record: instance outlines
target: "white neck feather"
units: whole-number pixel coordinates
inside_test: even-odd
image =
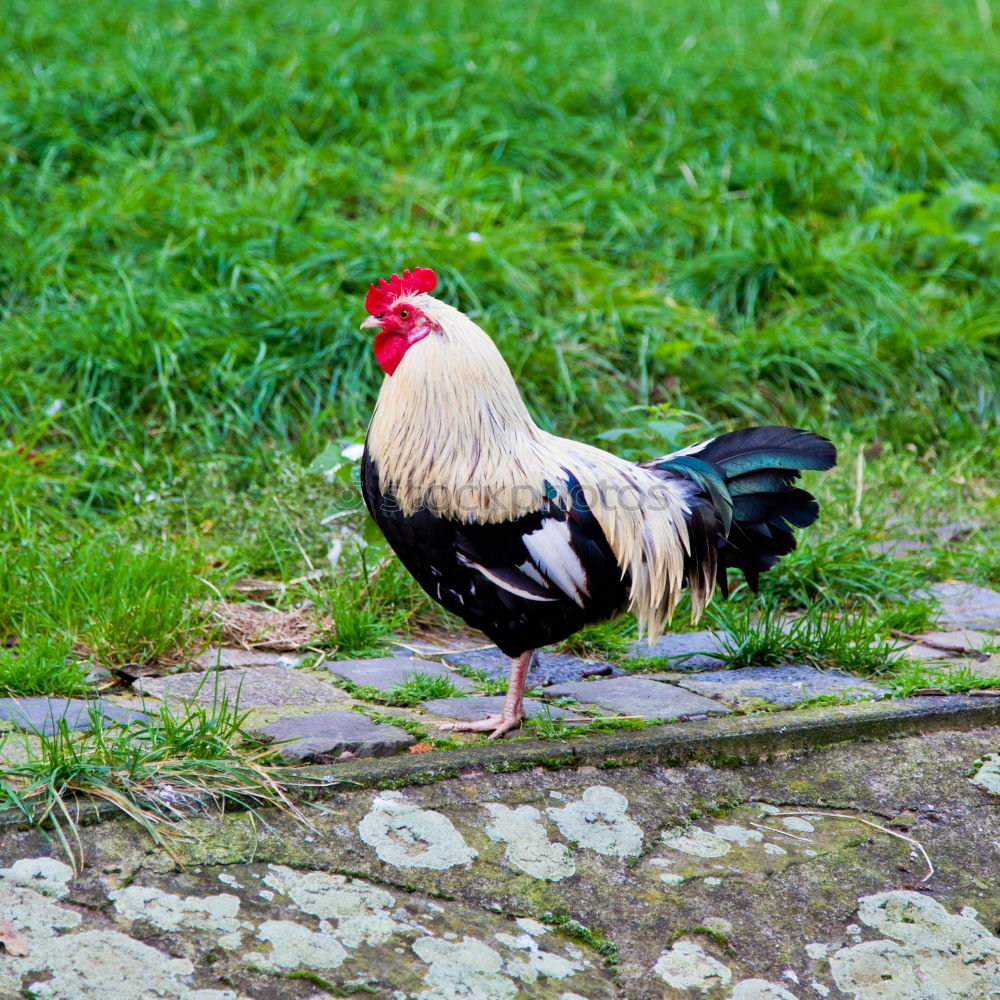
[[[507,365],[491,339],[465,315],[428,295],[413,301],[440,328],[410,347],[394,374],[385,378],[367,434],[368,451],[378,466],[383,490],[392,489],[405,513],[411,513],[427,502],[443,515],[464,520],[500,521],[538,509],[547,456],[541,432],[532,421]]]
[[[684,553],[690,545],[686,520],[690,490],[597,448],[548,434],[534,424],[504,359],[486,333],[461,312],[430,296],[422,295],[412,300],[439,328],[409,348],[394,374],[385,378],[367,434],[368,453],[377,465],[382,492],[393,492],[403,512],[410,515],[425,504],[443,517],[481,523],[508,521],[541,509],[549,486],[565,501],[569,498],[564,468],[573,471],[624,573],[632,577],[631,606],[651,638],[658,634],[680,594]],[[711,595],[711,587],[692,586],[695,617]]]

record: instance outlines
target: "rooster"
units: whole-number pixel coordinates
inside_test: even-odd
[[[431,295],[437,279],[430,269],[416,268],[370,286],[362,329],[375,329],[373,349],[385,377],[367,433],[361,473],[362,492],[368,510],[406,568],[434,600],[482,632],[513,660],[502,712],[479,721],[451,724],[450,729],[503,735],[521,724],[526,675],[536,648],[565,639],[585,625],[630,609],[651,642],[662,632],[685,585],[689,590],[695,621],[718,585],[726,593],[726,570],[739,568],[755,590],[759,575],[796,546],[792,528],[812,525],[819,513],[814,497],[793,485],[801,470],[827,470],[837,461],[835,447],[823,437],[787,427],[758,427],[729,433],[639,466],[602,450],[542,431],[532,420],[505,361],[489,336],[459,310]]]

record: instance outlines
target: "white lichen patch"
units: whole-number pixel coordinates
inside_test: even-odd
[[[74,875],[70,866],[58,860],[47,857],[19,859],[11,867],[0,869],[0,882],[27,887],[49,896],[60,898],[68,893],[68,883]]]
[[[858,914],[860,921],[884,935],[886,939],[862,942],[839,950],[829,958],[831,972],[837,987],[857,1000],[965,1000],[979,1000],[1000,995],[1000,940],[975,919],[951,913],[934,899],[916,892],[899,890],[861,897]]]
[[[513,980],[502,973],[503,961],[500,954],[480,940],[466,937],[459,942],[450,942],[429,935],[414,942],[411,949],[430,967],[424,979],[428,989],[414,995],[421,1000],[455,1000],[460,997],[469,1000],[514,1000],[519,991]]]
[[[826,957],[831,947],[824,943],[815,942],[817,943],[809,943],[805,945],[805,950],[809,958],[816,960]]]
[[[669,950],[662,952],[652,971],[670,986],[676,989],[695,990],[707,992],[729,984],[733,978],[731,970],[713,957],[707,954],[701,946],[693,941],[681,937]]]
[[[194,971],[192,963],[186,959],[172,958],[149,946],[115,931],[91,930],[34,942],[28,958],[17,960],[19,983],[32,995],[60,1000],[187,1000],[193,993],[185,981]]]
[[[241,942],[240,932],[244,926],[239,919],[240,900],[237,896],[227,893],[203,897],[190,896],[182,897],[151,887],[132,885],[109,893],[118,915],[129,922],[143,920],[164,931],[177,932],[185,929],[209,931],[219,936],[219,944],[228,950],[238,948]]]
[[[748,847],[753,843],[763,842],[764,837],[761,832],[738,825],[716,825],[713,832],[715,836],[725,841],[731,842],[740,847]]]
[[[496,940],[510,948],[527,952],[526,957],[509,960],[504,967],[507,973],[529,985],[535,983],[540,976],[556,979],[566,978],[578,971],[582,971],[585,967],[581,962],[565,958],[554,953],[541,950],[533,937],[526,933],[517,937],[504,933],[496,933]]]
[[[0,890],[0,916],[11,920],[16,931],[29,941],[29,957],[13,957],[0,950],[0,996],[16,996],[20,994],[23,974],[47,971],[49,954],[57,931],[75,928],[81,924],[82,918],[77,912],[62,908],[32,889],[11,885],[1,885]]]
[[[787,829],[803,833],[810,833],[815,832],[815,827],[813,823],[801,817],[781,817],[781,824]]]
[[[551,807],[546,810],[547,815],[553,820],[564,837],[584,848],[590,849],[605,856],[618,857],[638,856],[642,850],[643,834],[639,825],[626,815],[629,803],[625,796],[606,786],[592,786],[584,791],[581,801],[570,803],[560,809]]]
[[[661,835],[661,841],[669,848],[686,854],[703,858],[716,858],[724,856],[731,851],[732,845],[728,840],[714,833],[695,827],[687,829],[676,827],[664,831]]]
[[[742,981],[736,985],[731,996],[730,1000],[799,1000],[796,996],[783,987],[760,979],[750,979]]]
[[[492,819],[484,831],[492,841],[506,844],[505,858],[511,866],[535,878],[550,881],[558,881],[576,874],[576,866],[571,853],[565,845],[551,842],[542,820],[542,813],[530,806],[521,806],[515,809],[496,803],[490,803],[485,806]]]
[[[767,841],[763,846],[764,851],[768,854],[773,855],[787,855],[787,850],[779,845]]]
[[[384,943],[401,930],[401,925],[390,915],[396,901],[393,895],[365,881],[319,871],[301,872],[279,865],[271,865],[263,882],[289,897],[301,911],[318,917],[337,921],[336,936],[345,946],[352,948],[364,943],[375,945]]]
[[[1000,795],[1000,753],[994,753],[984,757],[981,765],[971,779],[972,783],[977,785],[994,794]]]
[[[467,844],[448,818],[432,810],[425,810],[406,802],[400,793],[388,791],[374,797],[372,808],[361,821],[358,828],[362,841],[374,848],[381,861],[400,867],[442,870],[468,863],[479,853]]]
[[[550,929],[548,926],[530,918],[521,917],[516,919],[516,923],[523,931],[535,937],[539,937],[549,933]]]
[[[314,969],[335,969],[347,958],[347,951],[338,939],[329,933],[313,931],[306,927],[293,921],[268,920],[260,925],[257,935],[260,940],[270,943],[272,951],[266,956],[255,953],[246,956],[247,961],[263,969],[291,969],[303,967]]]
[[[79,926],[82,921],[78,913],[60,906],[33,890],[25,887],[11,886],[1,886],[0,891],[1,906],[0,915],[9,920],[13,915],[15,927],[19,932],[31,938],[55,936],[56,931]],[[0,961],[6,953],[0,951]]]

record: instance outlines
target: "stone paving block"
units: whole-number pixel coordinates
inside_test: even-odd
[[[251,650],[235,647],[209,646],[190,661],[190,665],[204,670],[240,668],[258,666],[273,666],[295,667],[301,662],[302,656],[285,652],[258,650]]]
[[[902,539],[885,539],[874,542],[868,545],[868,549],[873,552],[901,556],[908,554],[927,550],[932,547],[929,543],[916,539],[900,538]]]
[[[621,673],[604,661],[586,661],[569,654],[561,654],[541,651],[527,673],[527,689],[580,680],[592,672]],[[484,672],[493,678],[506,677],[510,671],[511,660],[494,647],[491,648],[449,653],[442,658],[446,664],[467,666]]]
[[[881,697],[885,692],[875,685],[839,671],[823,671],[804,664],[788,664],[775,667],[750,667],[688,675],[676,683],[698,693],[718,698],[730,705],[737,706],[760,700],[787,707],[819,695],[829,695],[856,700]]]
[[[414,744],[414,738],[403,730],[391,725],[375,723],[364,715],[352,711],[332,710],[300,716],[281,718],[270,724],[254,730],[254,735],[272,741],[292,741],[281,748],[280,754],[287,762],[315,761],[320,763],[336,759],[346,751],[360,757],[382,757],[394,755]]]
[[[439,663],[411,656],[396,656],[375,659],[361,660],[329,661],[324,664],[331,674],[360,686],[370,685],[381,692],[387,691],[416,674],[422,674],[435,677],[447,677],[459,691],[471,691],[475,689],[474,683],[454,670]]]
[[[325,681],[290,667],[269,666],[232,669],[209,675],[199,672],[176,674],[160,678],[144,678],[136,682],[133,689],[144,695],[168,701],[196,701],[202,704],[211,704],[225,692],[231,706],[237,702],[243,708],[272,705],[301,705],[326,702],[349,697],[345,691]]]
[[[723,645],[720,635],[712,631],[698,631],[700,632],[670,634],[662,636],[651,645],[644,640],[636,641],[625,655],[629,659],[640,657],[660,658],[670,661],[663,665],[672,670],[698,670],[716,667],[725,668],[726,661],[713,654],[721,652]]]
[[[898,647],[889,653],[889,660],[908,660],[916,662],[929,662],[951,658],[958,655],[918,644]]]
[[[925,591],[919,591],[913,596],[920,598],[929,595],[941,603],[940,623],[947,626],[968,627],[979,629],[1000,630],[1000,593],[990,589],[969,584],[956,582],[943,582],[930,585]]]
[[[146,721],[149,717],[145,713],[117,707],[102,700],[88,701],[73,699],[35,697],[31,698],[0,698],[0,720],[10,721],[18,728],[26,732],[47,735],[53,734],[58,730],[59,722],[63,720],[70,731],[86,731],[92,728],[91,708],[97,708],[105,726],[136,721]]]
[[[451,699],[435,699],[424,702],[420,707],[430,714],[458,721],[474,721],[501,712],[504,701],[504,695],[496,696],[479,696]],[[547,714],[553,718],[577,718],[576,713],[526,697],[524,701],[524,708],[528,717]]]
[[[546,697],[573,697],[583,704],[589,704],[624,715],[663,720],[704,715],[726,715],[730,710],[718,702],[670,684],[635,676],[551,686],[546,691]]]
[[[949,631],[940,631],[923,634],[918,637],[920,641],[900,649],[894,654],[895,658],[924,662],[942,660],[974,655],[997,640],[994,633],[965,628]],[[954,647],[950,649],[937,648],[942,646]]]
[[[919,635],[920,641],[956,647],[964,647],[973,652],[979,652],[996,641],[996,637],[993,633],[967,628],[948,631],[937,631]]]

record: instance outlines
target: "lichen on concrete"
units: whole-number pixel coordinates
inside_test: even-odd
[[[1000,795],[1000,753],[987,754],[982,760],[981,764],[971,779],[973,783],[996,795]]]
[[[249,963],[263,969],[294,969],[301,968],[330,970],[339,967],[347,957],[347,951],[336,937],[322,930],[317,932],[293,921],[285,920],[268,920],[261,924],[257,932],[257,937],[271,946],[270,952],[265,955],[260,953],[250,953],[245,957]]]
[[[194,837],[184,871],[143,839],[135,825],[117,821],[80,829],[89,867],[76,879],[62,863],[34,857],[46,850],[39,834],[13,830],[3,842],[0,897],[32,949],[26,960],[0,955],[0,996],[32,987],[47,1000],[79,1000],[72,972],[90,955],[84,934],[121,932],[102,939],[123,964],[87,966],[81,975],[103,976],[101,1000],[122,991],[106,978],[125,976],[129,999],[153,1000],[147,982],[158,984],[157,1000],[318,999],[312,972],[337,987],[367,987],[390,1000],[495,997],[538,1000],[791,1000],[925,1000],[983,1000],[998,992],[995,927],[1000,911],[994,859],[1000,828],[989,794],[970,783],[970,763],[996,752],[996,731],[949,733],[797,755],[735,769],[651,764],[610,770],[465,772],[452,779],[391,793],[324,791],[307,829],[288,815],[266,812],[256,826],[245,813],[193,820],[184,829]],[[823,807],[882,823],[906,811],[908,831],[927,848],[939,874],[924,884],[922,860],[903,842],[849,821],[775,815]],[[531,864],[562,858],[575,866],[575,876],[553,879]],[[217,941],[229,918],[241,924],[243,947],[227,951]],[[443,845],[458,864],[413,865]],[[918,902],[875,904],[878,894],[912,891]],[[676,850],[680,836],[725,853]],[[240,901],[234,912],[205,905],[228,894]],[[814,830],[788,829],[785,818],[804,818]],[[695,985],[673,987],[664,976],[687,976]],[[401,865],[386,862],[386,845],[401,851]],[[650,856],[621,850],[647,846]]]
[[[732,982],[732,973],[729,968],[707,953],[698,943],[687,938],[680,938],[668,949],[661,953],[653,969],[654,973],[668,985],[679,990],[696,990],[702,992],[708,992]]]
[[[582,848],[587,848],[606,856],[617,857],[634,857],[642,853],[643,833],[641,827],[626,815],[629,805],[628,798],[607,786],[599,785],[586,788],[579,802],[572,802],[561,808],[548,807],[545,812],[555,823],[564,837]]]
[[[492,819],[485,829],[487,836],[493,841],[506,844],[505,858],[511,866],[534,878],[550,881],[558,881],[576,874],[576,865],[568,846],[550,841],[540,811],[528,805],[510,808],[500,803],[488,803],[484,806]]]
[[[714,833],[695,827],[688,829],[681,827],[676,827],[664,831],[661,835],[661,840],[663,844],[673,850],[701,858],[716,858],[725,856],[731,851],[732,847],[731,843]]]
[[[19,960],[13,975],[0,975],[0,984],[19,991],[24,988],[32,996],[80,1000],[186,1000],[200,994],[201,1000],[244,1000],[232,991],[192,991],[188,983],[194,968],[189,959],[169,957],[157,950],[116,931],[88,930],[73,934],[48,938],[34,938],[30,956]]]
[[[390,893],[365,881],[319,871],[301,872],[279,865],[271,865],[263,882],[288,896],[302,912],[326,919],[337,920],[335,935],[346,947],[353,948],[365,943],[372,945],[382,944],[400,930],[400,925],[393,917],[391,911],[395,904],[395,897]]]
[[[802,817],[792,816],[780,817],[782,825],[790,830],[802,833],[811,833],[815,831],[815,827],[812,822]],[[820,817],[814,817],[815,820]]]
[[[729,1000],[799,1000],[796,996],[783,987],[762,979],[748,979],[742,981],[735,986]]]
[[[764,839],[764,835],[759,831],[735,824],[715,825],[713,832],[716,837],[733,843],[740,847],[746,847],[753,843],[761,843]]]
[[[8,868],[0,869],[0,883],[28,887],[49,896],[61,898],[68,892],[68,883],[73,876],[72,868],[59,860],[47,857],[20,859]]]
[[[811,834],[799,828],[794,834],[772,824],[778,819],[756,803],[737,806],[728,811],[726,822],[715,824],[711,830],[697,825],[669,827],[661,833],[660,843],[667,852],[665,856],[652,855],[644,863],[650,871],[670,865],[671,873],[655,872],[663,883],[675,885],[686,879],[701,878],[709,888],[736,876],[746,882],[784,869],[793,864],[838,850],[857,839],[857,828],[848,823],[813,825],[819,817],[812,817]],[[800,817],[782,817],[793,820]]]
[[[119,916],[128,922],[143,920],[164,931],[178,931],[185,929],[210,931],[215,935],[220,946],[226,949],[238,948],[242,939],[241,931],[246,925],[239,920],[240,899],[229,892],[203,897],[188,896],[183,898],[156,888],[134,884],[119,890],[110,891],[109,895]]]
[[[449,819],[441,813],[420,808],[405,801],[399,792],[387,791],[374,797],[371,809],[360,822],[358,829],[361,839],[374,849],[381,861],[401,867],[441,870],[468,863],[479,853],[468,845]]]
[[[430,936],[417,939],[411,948],[419,958],[430,965],[424,980],[428,988],[416,995],[421,1000],[455,1000],[460,997],[478,1000],[514,1000],[519,989],[510,977],[502,973],[503,960],[500,954],[482,941],[469,937],[453,942]]]
[[[562,979],[584,969],[584,964],[577,960],[567,958],[541,949],[532,935],[526,933],[516,936],[504,933],[495,934],[496,940],[512,949],[526,952],[524,959],[510,959],[506,964],[506,972],[528,984],[534,984],[540,976],[557,979]]]
[[[932,897],[913,891],[895,890],[861,897],[857,916],[861,922],[886,936],[882,939],[862,942],[839,950],[829,957],[830,970],[837,987],[857,1000],[963,1000],[986,1000],[1000,996],[1000,940],[973,917],[951,913]]]

